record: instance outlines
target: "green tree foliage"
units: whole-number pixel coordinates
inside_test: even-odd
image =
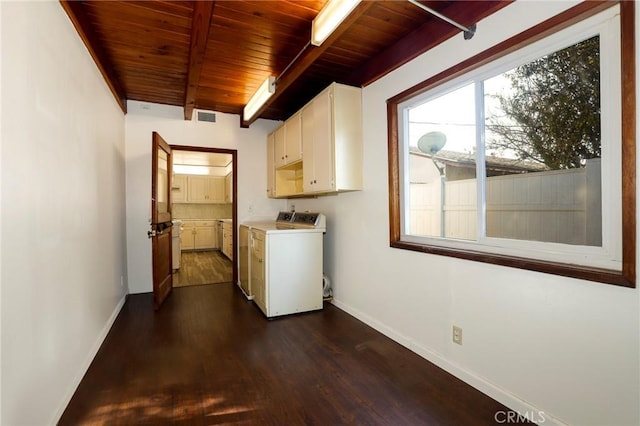
[[[601,156],[599,37],[596,36],[516,68],[506,74],[512,85],[512,90],[505,94],[493,95],[500,103],[500,114],[488,115],[488,126],[493,135],[488,139],[487,148],[502,152],[506,150],[515,152],[519,159],[540,162],[552,169],[565,169],[581,167],[586,159],[596,158]]]

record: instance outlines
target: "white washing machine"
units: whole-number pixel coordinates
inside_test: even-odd
[[[174,271],[180,269],[181,251],[181,245],[180,240],[182,229],[183,222],[179,219],[175,219],[171,221],[173,225],[172,230],[172,268]]]
[[[244,223],[245,230],[239,246],[247,245],[244,253],[241,249],[240,264],[241,279],[239,284],[247,296],[251,297],[267,317],[272,317],[322,309],[323,305],[323,235],[326,231],[326,217],[319,213],[280,212],[276,221],[261,223]]]

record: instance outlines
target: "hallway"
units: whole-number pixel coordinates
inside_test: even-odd
[[[161,310],[153,312],[151,294],[130,295],[114,325],[60,420],[59,425],[96,424],[171,424],[178,422],[193,424],[250,424],[311,425],[366,424],[370,425],[463,424],[493,424],[496,413],[507,411],[505,407],[333,306],[328,304],[323,311],[281,318],[269,321],[231,283],[211,286],[176,288]]]

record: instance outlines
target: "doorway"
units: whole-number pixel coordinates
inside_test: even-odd
[[[172,145],[173,159],[173,170],[171,194],[171,210],[174,223],[173,244],[173,277],[174,287],[179,287],[237,282],[236,228],[237,220],[237,150]]]

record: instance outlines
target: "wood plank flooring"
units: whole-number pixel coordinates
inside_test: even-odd
[[[247,301],[236,286],[229,284],[176,288],[160,311],[154,313],[150,294],[129,296],[119,316],[59,422],[61,426],[84,424],[100,425],[169,424],[216,425],[220,424],[279,425],[494,425],[496,412],[508,409],[330,304],[321,311],[267,320],[252,302]]]
[[[232,267],[232,262],[223,254],[219,251],[206,251],[182,252],[181,259],[180,269],[173,274],[173,283],[174,287],[180,287],[196,285],[224,283],[232,282],[233,278]]]

